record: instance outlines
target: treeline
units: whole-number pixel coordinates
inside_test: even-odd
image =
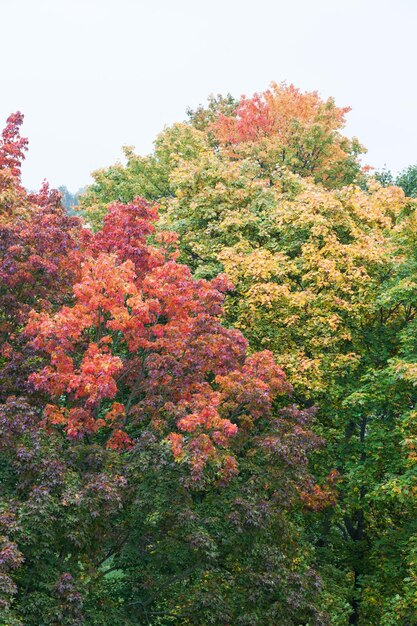
[[[80,188],[75,194],[69,191],[66,186],[61,186],[57,188],[61,194],[62,198],[61,199],[62,204],[67,211],[68,215],[77,215],[78,213],[79,198],[85,190],[85,188]]]
[[[151,155],[142,158],[126,147],[126,162],[93,173],[94,182],[81,197],[82,219],[66,215],[61,196],[45,187],[37,194],[28,194],[20,183],[20,167],[27,145],[19,133],[21,115],[10,116],[0,145],[1,329],[0,447],[2,551],[0,587],[2,620],[8,624],[289,626],[316,625],[411,625],[417,623],[417,441],[416,384],[417,226],[412,167],[394,180],[388,172],[373,174],[361,166],[362,144],[341,134],[348,109],[287,85],[275,85],[251,98],[212,97],[206,106],[188,112],[188,120],[163,130]]]
[[[376,180],[384,186],[397,186],[401,188],[407,196],[413,198],[417,197],[417,165],[410,165],[399,173],[398,175],[394,176],[390,170],[386,168],[376,172],[375,175]]]

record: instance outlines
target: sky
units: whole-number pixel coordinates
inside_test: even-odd
[[[304,91],[317,90],[324,99],[332,95],[339,106],[351,106],[345,133],[358,138],[368,149],[365,162],[379,169],[385,165],[395,172],[417,161],[417,107],[416,54],[417,0],[183,0],[0,0],[0,51],[2,60],[0,78],[0,127],[12,111],[21,110],[25,117],[22,134],[30,139],[29,151],[23,170],[23,181],[28,188],[37,189],[45,178],[55,187],[65,184],[72,192],[91,182],[90,172],[122,159],[121,146],[132,144],[140,155],[150,153],[154,139],[164,126],[186,119],[186,109],[205,102],[210,93],[249,95],[267,88],[271,81],[292,83]]]

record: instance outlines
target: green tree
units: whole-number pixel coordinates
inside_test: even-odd
[[[417,197],[417,165],[412,165],[401,171],[399,175],[395,178],[395,184],[403,189],[406,196],[414,198]]]
[[[227,321],[246,333],[253,350],[270,349],[289,376],[297,401],[305,407],[318,406],[318,429],[328,443],[324,452],[317,454],[313,462],[314,471],[322,480],[334,467],[339,473],[337,506],[304,518],[303,526],[324,581],[324,593],[332,624],[411,624],[415,618],[410,599],[415,590],[413,567],[415,511],[410,489],[401,491],[410,506],[404,507],[392,496],[399,481],[412,472],[405,449],[404,423],[411,424],[409,414],[415,402],[412,380],[407,380],[396,361],[404,352],[404,337],[413,336],[414,294],[411,278],[399,279],[411,262],[412,248],[399,243],[399,233],[412,228],[408,217],[416,208],[388,174],[379,181],[369,179],[364,186],[357,159],[360,150],[339,135],[344,112],[308,93],[305,102],[308,114],[299,111],[302,93],[279,91],[241,103],[239,109],[214,115],[211,108],[198,116],[210,122],[200,125],[176,124],[159,136],[154,155],[145,159],[147,164],[157,163],[155,177],[165,182],[165,193],[151,198],[161,204],[161,228],[178,232],[182,259],[192,267],[195,275],[209,278],[225,270],[236,286],[226,303]],[[111,169],[99,174],[84,203],[106,211],[105,203],[113,199]],[[126,200],[143,189],[145,183],[129,163],[119,169],[118,189],[123,186]],[[313,119],[312,127],[304,124],[306,119]],[[312,161],[306,157],[310,146]]]

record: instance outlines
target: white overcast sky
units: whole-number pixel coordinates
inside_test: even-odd
[[[23,134],[30,138],[30,148],[23,171],[25,185],[34,190],[45,177],[53,186],[66,185],[72,192],[89,182],[90,171],[110,164],[121,158],[121,145],[134,145],[140,154],[148,153],[157,134],[167,124],[184,119],[187,106],[195,107],[211,93],[251,94],[266,88],[271,81],[288,81],[305,90],[318,90],[322,97],[334,96],[338,105],[351,105],[346,133],[357,136],[368,149],[367,162],[378,168],[385,164],[395,171],[417,162],[417,0],[25,0],[0,0],[0,125],[14,111],[21,110],[25,116]]]

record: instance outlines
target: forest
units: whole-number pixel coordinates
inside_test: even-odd
[[[20,173],[28,146],[19,112],[9,115],[0,139],[0,621],[3,626],[372,626],[417,625],[417,222],[417,167],[412,165],[397,176],[363,165],[366,150],[357,139],[343,135],[348,108],[287,84],[275,84],[251,97],[211,96],[206,104],[187,112],[186,120],[164,128],[145,157],[124,146],[124,160],[93,173],[93,180],[70,210],[63,193],[44,184],[38,193],[25,190]]]

